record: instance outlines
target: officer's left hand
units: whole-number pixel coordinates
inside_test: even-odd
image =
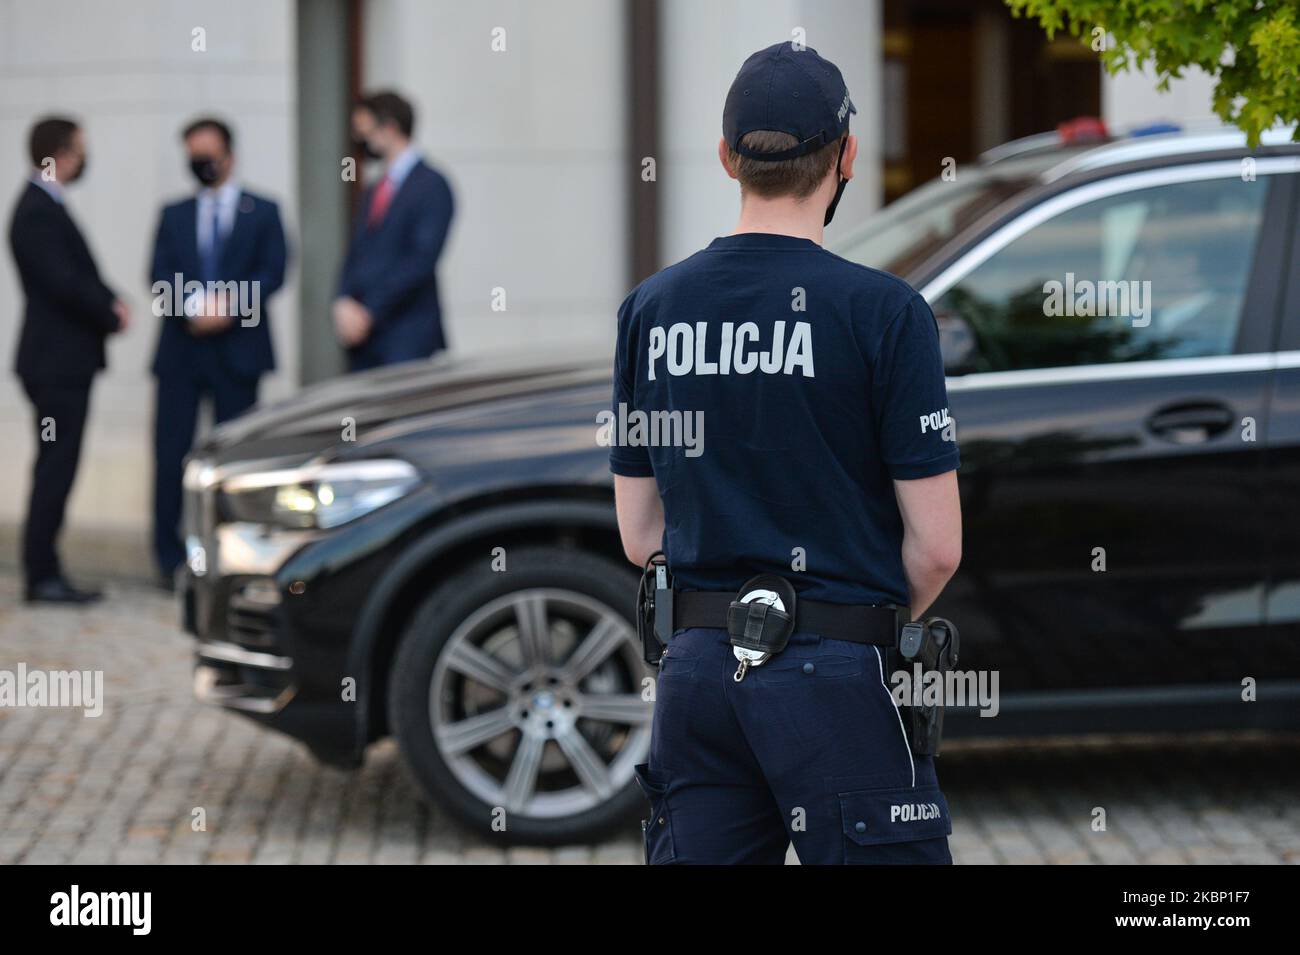
[[[373,322],[370,312],[362,303],[350,297],[342,297],[335,302],[333,316],[338,340],[346,347],[354,347],[365,341],[369,336]]]

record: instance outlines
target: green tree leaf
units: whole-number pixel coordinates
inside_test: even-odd
[[[1261,132],[1276,125],[1297,125],[1291,138],[1300,142],[1300,4],[1300,0],[1005,0],[1014,15],[1036,18],[1050,39],[1064,29],[1097,52],[1103,67],[1111,74],[1153,66],[1159,89],[1164,90],[1189,67],[1198,67],[1216,80],[1211,104],[1216,115],[1243,130],[1252,149],[1259,144]],[[1105,44],[1098,42],[1098,29],[1104,32]]]

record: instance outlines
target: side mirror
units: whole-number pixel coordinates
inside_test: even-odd
[[[945,372],[949,375],[961,375],[974,371],[978,352],[976,338],[969,322],[957,313],[947,310],[935,311]]]

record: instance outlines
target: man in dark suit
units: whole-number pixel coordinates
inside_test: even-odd
[[[256,403],[260,376],[275,368],[266,302],[283,284],[287,259],[286,241],[276,203],[241,188],[232,177],[234,162],[232,132],[224,122],[204,117],[187,126],[182,135],[191,171],[200,186],[198,194],[163,208],[152,259],[154,311],[162,320],[152,371],[158,381],[155,432],[154,555],[166,586],[186,554],[180,539],[183,459],[192,446],[200,402],[209,399],[218,424],[241,414]]]
[[[343,267],[333,311],[336,333],[348,355],[350,370],[354,371],[428,356],[445,348],[435,268],[453,217],[453,195],[444,177],[422,161],[411,142],[414,118],[411,104],[394,92],[379,92],[361,99],[352,114],[353,135],[368,157],[383,160],[385,174],[365,193]]]
[[[47,117],[33,125],[28,142],[33,171],[16,204],[8,237],[27,303],[14,367],[35,410],[37,450],[22,546],[28,603],[83,603],[99,598],[98,592],[74,588],[64,578],[55,546],[76,472],[93,376],[105,366],[105,337],[128,327],[128,308],[101,279],[89,248],[64,206],[64,187],[82,176],[87,165],[83,134],[73,120]]]

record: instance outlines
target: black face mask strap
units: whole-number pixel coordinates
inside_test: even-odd
[[[838,180],[838,185],[834,196],[827,208],[823,225],[828,226],[833,218],[848,181],[841,176]],[[847,134],[841,141],[841,145],[835,169],[838,176],[847,144]]]

